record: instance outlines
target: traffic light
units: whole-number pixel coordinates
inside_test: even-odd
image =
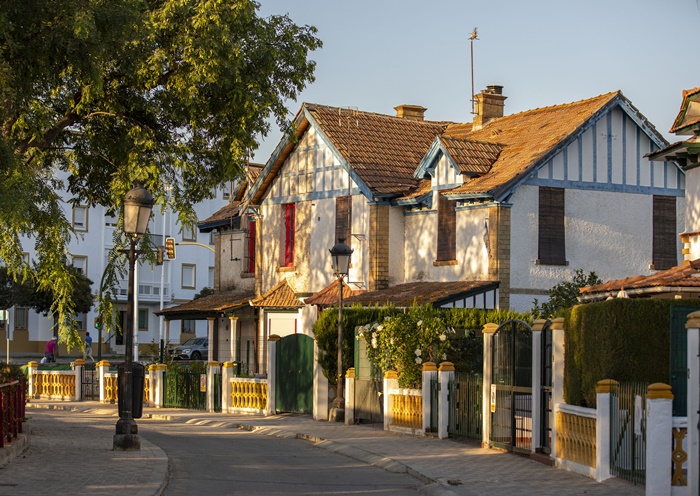
[[[156,260],[156,265],[161,266],[159,265],[163,265],[164,257],[164,248],[162,247],[157,247]]]
[[[95,329],[99,329],[100,327],[100,321],[99,317],[95,317],[94,320],[94,327]]]
[[[176,256],[175,245],[175,239],[171,237],[169,237],[165,239],[165,249],[166,255],[168,260],[175,260]]]

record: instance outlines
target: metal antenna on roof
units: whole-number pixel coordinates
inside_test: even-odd
[[[477,29],[475,26],[470,36],[470,53],[471,75],[471,113],[475,115],[475,110],[474,106],[475,102],[474,76],[473,53],[473,41],[478,39],[477,36]]]

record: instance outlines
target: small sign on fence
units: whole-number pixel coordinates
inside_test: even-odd
[[[200,374],[200,392],[206,392],[207,388],[206,389],[207,383],[207,375],[205,374]]]
[[[496,393],[497,389],[495,384],[491,385],[490,406],[490,411],[491,413],[495,413],[496,409]]]

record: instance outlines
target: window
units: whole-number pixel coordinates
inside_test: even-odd
[[[256,225],[256,221],[249,221],[246,246],[247,246],[247,261],[248,259],[247,268],[247,272],[253,274],[255,273],[255,261],[256,256],[255,249]]]
[[[293,267],[294,265],[295,224],[295,204],[286,204],[282,206],[283,223],[282,228],[282,238],[280,258],[280,265],[284,267]]]
[[[348,196],[336,197],[336,209],[335,242],[341,239],[345,241],[346,244],[350,245],[351,229],[352,197]]]
[[[78,255],[74,255],[72,258],[72,265],[81,272],[85,275],[87,275],[87,264],[88,260],[87,256]]]
[[[182,237],[183,241],[196,241],[196,235],[195,231],[194,226],[187,224],[188,225],[183,225],[182,232]]]
[[[442,193],[438,191],[438,222],[437,245],[437,261],[450,261],[456,259],[456,202],[450,200]]]
[[[73,220],[72,224],[74,229],[77,231],[88,231],[88,211],[87,207],[83,206],[74,206],[73,209]]]
[[[110,227],[116,227],[117,225],[118,220],[115,216],[111,215],[105,215],[104,220],[105,218],[105,226]]]
[[[196,265],[192,264],[183,264],[181,274],[181,287],[184,289],[195,289],[196,271]]]
[[[77,323],[77,326],[78,330],[86,330],[87,314],[83,313],[78,313],[80,314],[76,314],[75,319]]]
[[[217,230],[211,230],[209,234],[209,245],[214,246],[217,233]]]
[[[231,193],[231,188],[232,184],[231,183],[227,183],[223,185],[222,190],[222,198],[225,200],[229,200],[231,196],[230,191]]]
[[[676,238],[677,234],[676,221],[676,201],[675,197],[661,196],[653,195],[653,241],[652,268],[655,270],[662,270],[677,266],[677,257]]]
[[[193,335],[196,331],[196,320],[188,319],[183,319],[181,325],[181,332],[186,333],[193,333]]]
[[[147,331],[148,329],[148,309],[139,309],[138,312],[138,330],[141,331]]]
[[[539,192],[539,234],[538,263],[550,265],[566,265],[565,240],[565,190],[561,188],[540,187]]]
[[[215,272],[214,271],[214,267],[210,266],[208,268],[208,282],[207,287],[212,288],[214,288],[214,276]]]
[[[24,307],[15,307],[14,316],[14,329],[27,329],[28,313],[28,309]]]

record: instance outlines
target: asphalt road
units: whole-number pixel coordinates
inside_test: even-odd
[[[418,494],[417,490],[423,483],[406,474],[396,474],[314,447],[311,443],[302,440],[273,438],[230,428],[190,425],[154,420],[139,420],[139,434],[164,450],[170,460],[170,479],[165,495],[178,496],[208,494],[264,496],[289,495],[358,495],[389,496]]]

